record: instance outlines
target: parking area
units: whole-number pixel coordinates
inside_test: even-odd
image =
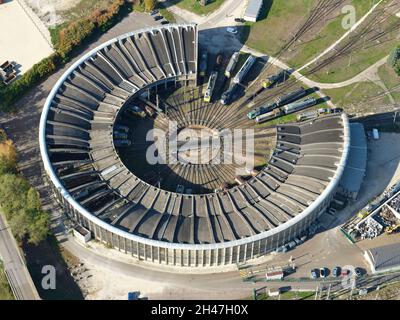
[[[8,61],[15,64],[16,69],[18,73],[22,74],[32,67],[36,63],[48,56],[53,52],[52,48],[46,34],[47,30],[42,24],[42,22],[31,13],[28,8],[21,5],[19,1],[13,0],[0,5],[0,31],[0,64]]]

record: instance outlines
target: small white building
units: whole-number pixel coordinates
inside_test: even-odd
[[[282,270],[276,270],[274,271],[268,271],[266,274],[266,279],[269,280],[282,280],[284,276],[284,274]]]
[[[273,297],[277,297],[279,296],[281,292],[280,288],[270,288],[268,291],[268,296]]]
[[[261,12],[263,5],[263,0],[248,0],[248,2],[243,18],[244,20],[252,22],[256,22]]]

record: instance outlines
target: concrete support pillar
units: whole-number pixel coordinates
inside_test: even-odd
[[[184,259],[183,254],[184,256],[184,252],[181,248],[180,253],[180,262],[181,266],[184,266]]]

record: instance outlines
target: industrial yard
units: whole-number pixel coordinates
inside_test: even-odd
[[[12,261],[2,269],[0,298],[21,300],[25,293],[45,299],[130,300],[250,299],[268,300],[399,300],[398,275],[400,268],[400,143],[398,110],[400,74],[400,2],[392,0],[315,0],[271,1],[267,0],[143,1],[93,0],[43,1],[17,0],[0,4],[0,15],[7,17],[7,7],[17,8],[38,39],[36,53],[49,60],[30,55],[3,33],[0,37],[8,49],[0,55],[0,127],[14,142],[18,156],[13,170],[0,163],[0,184],[7,174],[19,175],[39,191],[40,203],[49,218],[48,235],[33,244],[17,237],[14,224],[2,230],[18,249],[11,256],[25,255],[22,264],[29,272],[28,279],[35,287],[28,290],[24,278],[17,276]],[[44,265],[57,266],[57,290],[47,292],[42,285]],[[6,256],[0,244],[0,264]],[[0,197],[8,190],[0,185]],[[352,287],[342,284],[350,278]],[[25,240],[32,230],[26,227]],[[5,151],[0,148],[0,161]]]

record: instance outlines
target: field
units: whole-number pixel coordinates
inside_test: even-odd
[[[184,0],[176,1],[177,0],[173,1],[177,6],[181,8],[192,12],[199,15],[206,15],[211,13],[216,10],[223,4],[224,0],[209,0],[209,4],[205,6],[201,6],[197,0]]]
[[[377,72],[379,78],[377,82],[360,82],[344,87],[336,89],[326,89],[322,91],[327,95],[330,96],[332,100],[338,107],[343,107],[348,113],[356,112],[360,112],[361,108],[365,112],[375,112],[382,111],[388,107],[400,103],[400,86],[399,88],[400,78],[395,73],[392,68],[385,64],[380,67]],[[374,107],[368,108],[372,102]]]
[[[333,19],[330,19],[325,22],[323,28],[315,34],[312,34],[298,44],[297,43],[294,49],[296,53],[287,61],[290,66],[297,68],[316,57],[320,53],[327,48],[344,34],[347,31],[343,29],[341,24],[344,16],[339,10]],[[370,2],[363,0],[352,0],[351,3],[356,9],[357,20],[367,13],[370,8]]]
[[[391,95],[396,103],[400,103],[400,77],[396,74],[392,68],[385,64],[378,69],[378,75],[385,85],[390,92]]]
[[[106,8],[112,1],[110,0],[96,0],[98,1],[90,0],[80,0],[74,5],[68,8],[57,11],[57,15],[58,15],[61,22],[55,25],[50,26],[49,30],[51,37],[51,41],[53,45],[57,44],[59,40],[59,32],[64,26],[70,22],[78,20],[82,18],[86,17],[91,14],[94,10]]]
[[[344,81],[352,78],[388,55],[400,40],[400,19],[393,14],[397,9],[390,10],[382,6],[388,2],[382,2],[368,18],[352,33],[329,53],[318,61],[302,72],[311,79],[319,82],[332,83]],[[397,5],[399,11],[400,5]]]
[[[290,38],[290,34],[296,30],[298,24],[307,16],[310,9],[318,0],[302,0],[280,1],[264,0],[264,11],[261,15],[261,19],[255,23],[246,23],[246,25],[250,30],[247,41],[244,43],[248,46],[259,51],[273,55],[276,55],[280,49]],[[289,26],[287,21],[293,21]]]
[[[246,23],[246,34],[242,35],[242,40],[247,46],[270,55],[278,57],[291,67],[298,68],[314,58],[331,45],[347,31],[342,26],[342,21],[348,13],[342,13],[342,8],[346,5],[353,5],[356,11],[356,19],[360,19],[370,10],[372,2],[363,0],[344,0],[331,9],[319,9],[319,0],[270,1],[266,0],[261,20],[255,23]],[[346,46],[350,43],[358,42],[332,60],[329,54],[322,59],[330,58],[330,63],[308,74],[309,78],[318,82],[338,82],[346,80],[356,75],[387,55],[398,40],[399,28],[398,29],[399,18],[394,16],[387,12],[384,20],[376,27],[362,40],[363,34],[354,33],[342,42],[339,46]],[[367,25],[373,23],[382,14],[381,10],[389,1],[384,1],[376,8],[374,13],[358,27],[362,29]],[[297,40],[288,45],[296,33]],[[299,29],[304,26],[304,30],[299,33]],[[304,70],[306,75],[308,70]]]
[[[95,0],[97,1],[89,0],[80,0],[76,5],[64,11],[61,11],[60,14],[64,20],[69,21],[71,21],[76,20],[80,18],[85,17],[94,11],[94,10],[99,9],[105,8],[110,4],[113,2],[110,0]]]
[[[341,88],[335,89],[324,90],[324,93],[330,97],[333,103],[342,108],[347,112],[351,113],[361,109],[365,111],[374,111],[373,109],[369,110],[365,107],[374,98],[374,109],[379,105],[389,104],[390,102],[387,96],[377,96],[382,94],[383,90],[380,86],[377,85],[372,82],[360,82],[355,84]]]
[[[4,273],[2,262],[0,260],[0,300],[14,300],[13,294],[12,293],[7,281],[6,277]]]

